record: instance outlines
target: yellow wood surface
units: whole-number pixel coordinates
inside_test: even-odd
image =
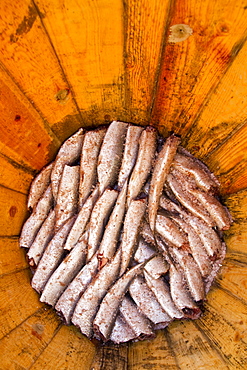
[[[113,364],[117,370],[136,370],[155,369],[182,370],[241,369],[246,368],[247,297],[246,293],[247,283],[247,165],[247,78],[246,69],[247,47],[247,5],[245,0],[164,0],[25,0],[15,2],[0,0],[0,266],[0,370],[55,369],[109,370]],[[159,331],[155,339],[122,346],[99,348],[80,334],[74,327],[65,327],[49,307],[39,302],[38,295],[30,286],[31,275],[25,259],[25,252],[19,249],[17,239],[24,221],[28,215],[26,208],[27,193],[34,174],[53,158],[62,142],[81,126],[93,126],[110,122],[115,119],[155,125],[165,136],[172,130],[182,135],[182,145],[205,162],[221,181],[223,200],[230,210],[235,223],[226,233],[227,257],[205,305],[205,314],[198,320],[173,323],[167,330]],[[170,27],[179,24],[189,25],[194,32],[186,40],[175,43],[169,42]]]

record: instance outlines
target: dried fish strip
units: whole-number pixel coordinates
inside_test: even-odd
[[[135,339],[136,338],[136,334],[134,332],[124,319],[122,316],[123,315],[118,314],[114,324],[110,338],[111,341],[117,344],[122,343],[124,343]]]
[[[98,250],[99,268],[102,268],[107,262],[115,253],[123,220],[125,212],[125,207],[127,187],[127,181],[123,187],[119,194],[115,205],[108,222],[101,242]]]
[[[129,325],[131,327],[135,334],[136,338],[143,340],[145,339],[154,337],[155,335],[152,329],[151,323],[150,322],[143,314],[138,308],[134,302],[129,298],[125,296],[123,299],[119,310],[125,320]]]
[[[177,148],[180,142],[179,138],[173,134],[167,139],[163,147],[159,153],[153,170],[151,182],[149,191],[148,214],[149,218],[149,222],[151,230],[154,231],[155,229],[156,218],[159,205],[160,197],[162,193],[163,188],[173,160],[177,150]]]
[[[201,206],[197,199],[190,193],[186,190],[184,185],[174,176],[175,171],[172,172],[174,173],[170,173],[167,177],[167,182],[172,191],[181,204],[193,214],[198,217],[202,219],[210,226],[216,226],[215,222],[206,210],[202,207]],[[176,174],[178,174],[179,175],[177,171]]]
[[[52,161],[50,164],[43,168],[41,172],[36,176],[32,182],[29,192],[28,200],[27,205],[28,209],[34,209],[36,206],[38,202],[48,187],[50,183],[50,178],[54,163]]]
[[[184,316],[183,312],[176,307],[172,299],[169,288],[168,284],[161,278],[157,279],[155,279],[151,276],[145,271],[144,272],[144,276],[147,283],[147,284],[154,294],[162,307],[167,313],[171,318],[180,318],[184,317]]]
[[[33,242],[42,224],[46,218],[50,211],[53,204],[53,197],[52,193],[51,186],[49,186],[38,203],[33,212],[27,220],[23,226],[21,233],[19,242],[20,246],[25,248],[29,248]]]
[[[115,202],[117,198],[118,194],[117,190],[106,189],[96,203],[92,211],[89,227],[88,251],[87,260],[90,260],[98,248],[103,232],[103,228]]]
[[[58,191],[57,202],[55,208],[56,217],[55,230],[56,231],[70,218],[77,212],[78,195],[79,177],[79,166],[74,166],[72,167],[65,164]]]
[[[63,317],[67,324],[69,324],[76,305],[80,297],[84,292],[96,274],[97,273],[98,261],[96,253],[91,260],[84,266],[67,288],[61,296],[56,304],[55,308]]]
[[[43,289],[46,283],[50,277],[61,261],[64,253],[63,245],[72,225],[74,221],[74,217],[68,220],[54,236],[50,242],[45,250],[43,255],[38,265],[34,275],[32,279],[32,286],[36,291],[40,293]]]
[[[35,238],[34,241],[31,245],[27,254],[30,266],[35,267],[37,266],[47,245],[54,235],[55,219],[55,211],[51,210],[45,221],[44,221]]]
[[[138,235],[141,223],[146,207],[146,199],[141,199],[139,200],[133,200],[130,204],[125,217],[123,230],[122,237],[121,247],[122,251],[121,262],[120,276],[126,271],[135,249]]]
[[[118,181],[118,185],[121,189],[128,178],[135,164],[138,152],[139,146],[139,139],[143,129],[142,127],[138,126],[129,125],[127,132],[126,138],[122,163],[119,173]]]
[[[80,240],[73,249],[65,258],[53,273],[46,284],[42,293],[40,300],[42,302],[44,302],[54,306],[60,296],[65,289],[81,268],[84,264],[86,256],[86,250],[87,244],[88,232],[85,232]]]
[[[181,273],[172,263],[170,266],[170,275],[169,273],[170,280],[169,278],[170,290],[171,296],[176,306],[183,311],[186,316],[195,319],[199,317],[201,313],[201,311],[192,298]]]
[[[144,270],[149,273],[152,277],[156,279],[167,273],[169,269],[169,265],[161,255],[155,255],[158,253],[151,248],[142,240],[140,240],[138,246],[138,247],[134,256],[134,260],[139,263],[149,260],[145,265]]]
[[[108,340],[111,333],[114,322],[121,302],[130,284],[134,277],[141,273],[145,263],[141,263],[133,267],[118,279],[106,294],[101,303],[98,311],[94,320],[93,327],[94,325],[94,330],[104,341]]]
[[[78,159],[80,155],[84,136],[84,131],[81,127],[77,132],[65,141],[60,148],[55,160],[55,162],[51,174],[51,178],[52,190],[55,201],[57,198],[58,190],[60,181],[63,171],[65,165],[70,165],[74,163]]]
[[[83,205],[91,192],[93,188],[96,184],[97,174],[97,167],[98,157],[102,142],[106,132],[106,128],[104,127],[97,128],[99,129],[89,131],[85,133],[82,148],[81,158],[80,163],[80,174],[79,197],[79,208]]]
[[[128,188],[127,201],[128,207],[131,201],[131,200],[136,198],[139,194],[150,172],[156,149],[156,144],[157,134],[155,129],[149,126],[142,132],[140,137],[139,144],[139,149],[137,159],[130,178]]]
[[[213,178],[209,172],[205,170],[204,166],[197,160],[196,160],[192,157],[188,157],[188,156],[177,153],[175,156],[173,164],[174,168],[184,173],[184,174],[193,176],[197,184],[197,186],[206,191],[210,191],[214,193],[218,188],[218,184]]]
[[[119,170],[121,163],[126,132],[129,124],[117,121],[113,121],[108,128],[103,141],[99,155],[98,159],[98,163],[97,170],[99,186],[100,194],[109,186],[113,186],[117,179]]]
[[[78,302],[75,308],[72,318],[72,323],[79,327],[82,333],[88,337],[92,337],[93,333],[93,321],[98,309],[98,306],[100,302],[105,295],[108,289],[112,284],[118,276],[119,272],[121,257],[121,249],[119,249],[112,260],[103,267],[95,277],[91,283],[81,297]]]
[[[97,199],[98,199],[99,193],[98,187],[96,187],[81,208],[79,212],[68,236],[64,247],[67,250],[71,250],[76,244],[83,233],[89,220],[90,219],[92,210],[95,204]]]
[[[190,251],[200,270],[201,276],[205,277],[210,274],[210,273],[212,269],[212,265],[209,257],[206,251],[200,238],[194,230],[194,229],[190,227],[191,226],[179,218],[177,216],[176,221],[185,232],[187,233]]]
[[[139,275],[132,281],[129,287],[129,292],[132,298],[139,308],[147,318],[155,324],[155,325],[162,324],[164,327],[168,325],[168,323],[172,321],[172,319],[163,309],[160,304],[157,300],[154,294],[148,286],[143,277]]]
[[[180,267],[183,272],[189,288],[190,292],[192,296],[196,302],[202,301],[205,297],[205,290],[203,280],[199,268],[191,255],[186,251],[176,248],[169,248],[169,252]]]
[[[186,248],[188,245],[188,240],[187,236],[179,227],[173,220],[168,217],[162,215],[158,215],[157,218],[155,227],[158,234],[160,234],[163,238],[169,242],[174,246],[178,248]]]
[[[194,229],[199,236],[209,256],[213,256],[218,253],[221,248],[221,241],[218,235],[212,227],[211,227],[202,220],[184,210],[179,206],[171,201],[167,197],[162,196],[160,200],[160,206],[176,215],[176,218],[180,214],[185,221]]]

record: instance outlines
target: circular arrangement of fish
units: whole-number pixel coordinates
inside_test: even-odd
[[[42,170],[32,182],[27,204],[31,214],[23,226],[19,245],[28,249],[27,256],[33,272],[32,287],[41,295],[40,300],[54,307],[67,324],[73,323],[87,336],[118,343],[155,337],[155,330],[164,328],[175,319],[189,318],[194,319],[200,317],[202,304],[224,258],[226,249],[222,237],[222,231],[230,227],[232,220],[227,208],[221,204],[218,197],[219,187],[218,181],[205,165],[180,146],[180,138],[174,134],[166,139],[160,137],[153,127],[142,127],[113,120],[109,126],[86,131],[81,129],[63,143],[54,161]]]

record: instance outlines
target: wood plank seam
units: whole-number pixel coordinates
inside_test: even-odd
[[[61,145],[61,141],[59,140],[57,136],[52,129],[45,118],[44,118],[42,114],[36,106],[34,102],[30,100],[30,99],[25,93],[19,84],[15,79],[13,76],[2,62],[0,62],[0,65],[1,67],[8,76],[13,84],[14,84],[19,91],[23,98],[31,104],[33,108],[39,116],[44,126],[44,128],[53,141],[59,146]]]
[[[60,60],[57,53],[52,41],[52,40],[44,23],[42,18],[41,13],[37,5],[34,0],[32,0],[33,5],[35,8],[40,19],[41,24],[53,51],[54,55],[57,60],[58,63],[61,70],[62,75],[66,83],[68,84],[72,99],[78,113],[80,117],[81,122],[83,122],[82,116],[77,101],[76,101],[74,93],[73,88],[70,83]]]
[[[219,86],[220,85],[223,78],[226,74],[232,65],[235,59],[245,44],[247,40],[247,32],[239,41],[239,42],[234,45],[231,51],[231,57],[224,72],[222,73],[219,80],[209,91],[204,99],[204,100],[195,117],[192,124],[191,124],[189,133],[187,133],[185,138],[184,139],[184,145],[186,146],[190,137],[190,133],[193,132],[203,112],[205,107],[206,107],[212,96]],[[228,138],[228,137],[220,143],[217,147],[217,148],[221,146]],[[216,150],[216,148],[214,148],[214,150],[204,157],[206,158]]]
[[[32,364],[31,366],[26,369],[29,370],[35,365],[35,364],[39,358],[43,353],[45,350],[50,344],[55,337],[56,336],[63,325],[62,323],[60,324],[59,324],[57,328],[54,332],[53,335],[47,343],[43,348]]]

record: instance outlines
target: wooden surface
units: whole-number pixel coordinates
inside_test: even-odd
[[[19,369],[58,369],[107,370],[113,367],[118,370],[171,369],[241,369],[247,367],[246,341],[247,321],[247,254],[246,250],[247,240],[247,76],[246,68],[247,50],[247,4],[245,0],[151,0],[26,0],[14,2],[0,0],[0,227],[0,370]],[[73,327],[65,327],[52,311],[38,301],[38,295],[30,288],[30,274],[23,251],[18,248],[18,237],[24,220],[28,215],[26,211],[26,197],[33,175],[54,157],[62,141],[82,126],[93,126],[110,122],[113,118],[157,127],[166,136],[171,130],[182,135],[182,144],[203,161],[214,171],[221,181],[223,198],[234,218],[234,224],[226,234],[228,253],[220,274],[207,300],[203,317],[197,321],[174,323],[165,331],[160,331],[155,339],[128,345],[98,347],[86,339]],[[184,39],[180,24],[189,26],[194,32]],[[175,43],[169,42],[170,26],[177,30]]]

